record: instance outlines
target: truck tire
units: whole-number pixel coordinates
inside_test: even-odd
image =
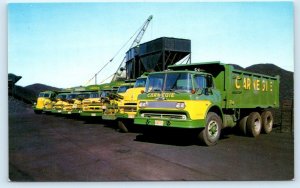
[[[255,137],[256,137],[260,134],[262,126],[262,122],[260,114],[257,112],[251,112],[247,120],[246,126],[247,128],[247,132],[248,136]]]
[[[124,123],[120,120],[118,120],[118,127],[120,131],[120,132],[127,133],[129,132],[127,128]]]
[[[262,124],[262,131],[267,134],[268,134],[272,131],[273,125],[273,116],[271,112],[269,111],[265,111],[261,114]]]
[[[239,126],[239,130],[243,135],[247,135],[247,122],[248,116],[247,116],[243,117],[243,118],[239,120],[239,124],[237,125]]]
[[[215,113],[213,112],[209,112],[206,119],[206,125],[204,129],[199,133],[198,137],[202,143],[206,145],[207,146],[211,146],[216,144],[219,139],[221,131],[222,125],[222,121],[220,117]]]

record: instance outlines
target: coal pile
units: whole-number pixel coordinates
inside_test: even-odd
[[[31,105],[26,103],[21,100],[19,100],[11,96],[9,96],[8,99],[8,106],[9,114],[14,113],[26,113],[34,111],[32,110],[32,106]]]

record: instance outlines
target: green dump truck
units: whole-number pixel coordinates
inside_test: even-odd
[[[223,64],[219,62],[207,62],[185,65],[173,65],[168,67],[169,71],[150,73],[147,80],[145,92],[138,96],[138,111],[134,121],[135,124],[147,126],[163,127],[187,129],[192,129],[197,132],[197,136],[201,142],[208,146],[216,144],[219,139],[222,128],[229,127],[239,126],[243,133],[255,137],[259,135],[261,130],[266,133],[271,132],[273,124],[273,116],[269,108],[279,108],[279,76],[275,77],[238,70],[231,65]]]

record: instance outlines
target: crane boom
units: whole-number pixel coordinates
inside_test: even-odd
[[[130,49],[135,46],[139,45],[141,40],[142,39],[145,32],[149,24],[153,17],[151,14],[146,21],[145,21],[140,30],[135,39],[131,45],[129,49]],[[119,66],[112,79],[112,81],[115,81],[118,75],[118,72],[126,60],[126,56],[125,56]]]
[[[140,42],[149,24],[153,17],[151,14],[146,21],[144,23],[141,28],[142,29],[138,29],[133,35],[122,47],[113,58],[108,61],[91,79],[84,85],[86,85],[92,80],[95,78],[95,84],[97,84],[97,76],[108,64],[112,62],[114,58],[121,50],[132,38],[134,36],[135,36],[138,31],[139,31],[135,39],[131,45],[129,49],[130,49],[134,46],[139,45]],[[126,60],[126,56],[125,56],[119,66],[117,70],[113,75],[113,77],[112,81],[116,80],[116,75],[117,77],[118,72],[122,65],[125,61]]]
[[[133,46],[139,45],[140,42],[149,24],[153,17],[154,16],[150,15],[143,25],[142,28],[133,42],[130,48],[135,47]]]

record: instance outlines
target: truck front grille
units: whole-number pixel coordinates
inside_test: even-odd
[[[159,101],[149,101],[148,103],[148,107],[151,108],[176,108],[176,106],[177,102],[172,102],[174,101],[170,102],[164,101],[163,102]]]
[[[185,120],[187,119],[187,116],[184,114],[170,114],[154,113],[141,113],[141,116],[144,117],[153,118],[166,119],[170,119]]]

